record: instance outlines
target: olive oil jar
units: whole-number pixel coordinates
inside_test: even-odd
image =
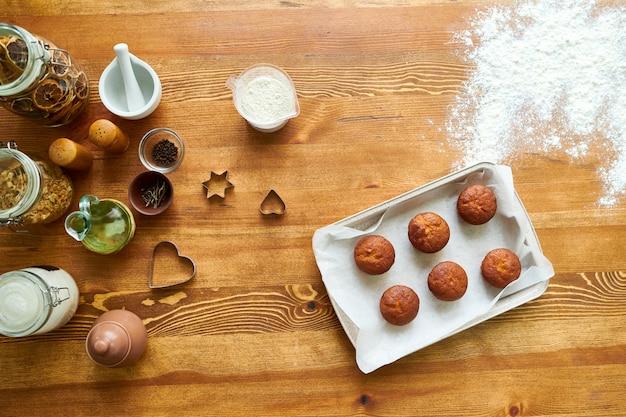
[[[89,84],[87,76],[78,63],[73,60],[69,53],[47,40],[31,33],[20,27],[0,22],[0,105],[11,112],[31,119],[45,126],[54,127],[69,124],[86,107],[89,97]]]
[[[65,218],[65,229],[68,234],[78,241],[82,242],[83,246],[93,252],[105,255],[118,252],[130,242],[135,233],[136,225],[133,215],[129,208],[121,202],[113,199],[99,199],[93,195],[84,195],[79,202],[79,210],[71,213]]]

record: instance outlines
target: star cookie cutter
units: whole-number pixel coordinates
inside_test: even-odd
[[[286,205],[282,199],[275,190],[271,189],[267,194],[261,203],[259,209],[264,216],[275,215],[279,216],[285,213],[286,209]]]
[[[165,288],[185,283],[191,280],[196,274],[197,270],[195,262],[189,257],[181,255],[178,246],[170,241],[162,241],[157,243],[153,249],[150,264],[148,283],[149,288],[154,289]],[[155,268],[159,269],[160,274],[157,274],[157,280],[160,275],[166,276],[171,279],[174,277],[172,282],[155,284]]]
[[[202,183],[202,185],[207,191],[207,200],[214,196],[217,196],[223,199],[225,198],[226,190],[235,187],[233,183],[229,181],[228,177],[229,175],[229,171],[225,171],[220,174],[211,171],[210,179]]]

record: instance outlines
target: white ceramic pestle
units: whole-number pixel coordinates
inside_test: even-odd
[[[130,112],[137,110],[143,107],[146,103],[142,92],[132,67],[130,56],[127,43],[119,43],[114,46],[114,49],[119,67],[122,75],[128,108]]]

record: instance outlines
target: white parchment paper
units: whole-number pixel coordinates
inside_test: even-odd
[[[512,175],[509,166],[483,167],[451,182],[444,182],[397,204],[390,205],[377,223],[365,230],[333,224],[317,230],[313,238],[313,247],[317,263],[329,295],[358,330],[355,346],[357,364],[365,374],[454,333],[466,324],[488,311],[500,297],[512,294],[553,276],[554,272],[551,264],[543,255],[540,249],[527,244],[526,237],[532,225],[514,190]],[[424,211],[432,211],[443,217],[450,227],[451,237],[445,248],[434,254],[424,254],[413,248],[408,239],[407,232],[408,223],[413,216]],[[497,196],[498,208],[496,215],[487,224],[478,226],[470,225],[459,218],[456,209],[456,200],[463,188],[475,182],[491,187]],[[354,261],[353,252],[356,242],[367,233],[385,236],[394,246],[397,258],[391,269],[383,275],[371,276],[359,270]],[[398,284],[406,285],[414,289],[420,298],[420,307],[417,319],[405,326],[394,326],[387,323],[380,314],[379,301],[382,294],[389,287]],[[496,289],[483,281],[479,267],[488,251],[504,246],[517,253],[522,264],[522,276],[503,290]],[[469,281],[466,294],[459,300],[452,302],[440,301],[433,296],[427,286],[427,277],[432,268],[441,261],[452,261],[461,265],[467,273]]]

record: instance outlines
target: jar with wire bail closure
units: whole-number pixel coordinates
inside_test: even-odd
[[[8,226],[16,230],[31,225],[51,223],[59,218],[68,210],[73,198],[73,185],[68,175],[59,167],[44,159],[33,158],[18,150],[14,141],[4,144],[0,141],[0,226]]]
[[[72,276],[63,269],[53,266],[34,266],[4,273],[0,277],[0,334],[11,337],[20,337],[45,333],[59,328],[66,324],[75,315],[79,302],[79,291],[76,283]]]
[[[86,107],[89,97],[89,84],[87,76],[78,63],[72,60],[70,54],[47,40],[31,33],[20,27],[0,22],[0,105],[13,113],[32,119],[45,126],[54,127],[70,123]]]

